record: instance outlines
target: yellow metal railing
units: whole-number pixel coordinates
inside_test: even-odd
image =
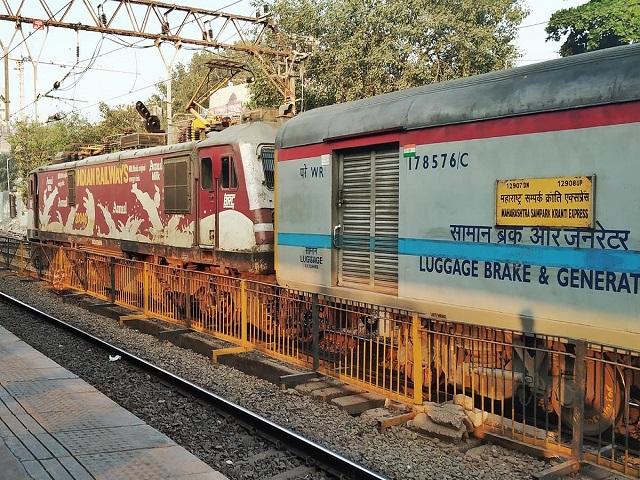
[[[0,239],[1,262],[7,268],[37,276],[58,289],[74,289],[137,311],[142,315],[156,318],[212,335],[236,345],[228,351],[259,350],[275,358],[313,369],[362,389],[380,393],[391,399],[422,406],[424,399],[440,402],[467,396],[472,405],[484,408],[483,414],[496,419],[491,427],[494,432],[556,451],[571,451],[573,443],[567,429],[579,438],[583,428],[566,421],[573,413],[558,394],[575,388],[573,366],[583,362],[586,366],[586,400],[604,397],[607,385],[589,380],[602,370],[601,378],[610,378],[615,398],[630,399],[640,388],[640,367],[637,352],[617,352],[611,348],[599,352],[590,346],[591,357],[579,359],[568,346],[575,341],[430,319],[416,313],[285,288],[275,285],[204,272],[117,258],[77,249]],[[640,476],[638,457],[632,455],[628,439],[640,431],[640,420],[631,418],[628,409],[625,413],[626,444],[617,442],[609,448],[611,455],[585,453],[587,458],[630,475]],[[544,364],[553,377],[547,391],[540,391],[537,380],[525,366]],[[534,392],[518,407],[518,400],[526,394],[523,385]],[[599,446],[607,446],[608,439],[599,437]],[[609,420],[613,431],[619,418]],[[616,375],[625,381],[617,383]]]

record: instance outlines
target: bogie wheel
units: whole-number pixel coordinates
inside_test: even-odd
[[[583,432],[585,436],[597,436],[615,427],[623,412],[625,398],[623,381],[617,369],[613,366],[600,361],[587,360],[586,365],[586,373],[584,409],[584,428]],[[570,406],[563,406],[562,411],[562,423],[570,428],[572,423],[572,410]]]

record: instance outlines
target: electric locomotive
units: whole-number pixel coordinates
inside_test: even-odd
[[[82,247],[139,260],[236,275],[269,279],[273,272],[273,225],[274,141],[277,125],[269,122],[254,122],[232,126],[219,132],[210,133],[209,137],[199,142],[192,142],[112,153],[42,167],[29,174],[29,208],[31,216],[28,237],[34,240]]]

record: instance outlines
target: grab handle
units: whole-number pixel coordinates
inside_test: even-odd
[[[337,236],[338,231],[342,229],[342,225],[340,224],[338,224],[333,227],[333,231],[332,242],[334,248],[340,248],[339,244],[338,244],[337,240],[338,234]]]

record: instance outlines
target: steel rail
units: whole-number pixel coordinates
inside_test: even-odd
[[[339,478],[345,478],[369,480],[386,480],[384,477],[306,438],[222,397],[118,347],[111,344],[102,339],[0,291],[0,301],[20,308],[30,314],[71,332],[81,338],[99,346],[104,349],[118,354],[125,360],[190,394],[197,398],[205,401],[218,410],[230,416],[243,425],[255,431],[265,438],[282,445],[311,464]]]

